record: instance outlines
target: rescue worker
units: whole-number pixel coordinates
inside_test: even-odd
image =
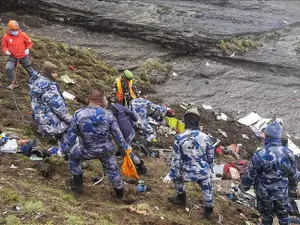
[[[131,101],[131,105],[130,106],[131,110],[135,113],[137,117],[139,122],[140,122],[142,131],[145,138],[148,142],[156,142],[156,134],[151,126],[148,122],[147,117],[148,112],[150,112],[157,115],[158,114],[162,115],[166,114],[166,110],[163,106],[157,105],[153,103],[149,100],[145,98],[138,98]]]
[[[70,149],[69,158],[69,165],[73,178],[71,182],[71,189],[79,194],[83,193],[83,180],[81,160],[99,159],[103,166],[104,171],[115,190],[117,195],[117,198],[121,200],[124,198],[123,183],[117,163],[115,155],[115,151],[111,136],[112,136],[122,151],[130,148],[126,142],[112,113],[102,107],[104,98],[104,92],[99,90],[93,90],[89,98],[89,106],[78,110],[74,113],[73,120],[68,130],[66,141],[62,145],[62,149],[66,155]],[[75,144],[77,136],[80,136],[81,144],[70,150],[71,147]]]
[[[212,219],[214,203],[214,199],[212,190],[211,175],[211,169],[213,165],[214,157],[214,150],[210,138],[204,133],[200,131],[199,126],[200,117],[197,108],[192,108],[187,110],[184,117],[186,131],[180,134],[175,137],[174,147],[172,155],[171,168],[169,173],[163,180],[164,183],[169,183],[173,180],[177,194],[177,195],[168,198],[169,202],[174,204],[185,205],[186,203],[186,195],[184,182],[196,182],[201,187],[205,202],[205,210],[204,212],[207,219]]]
[[[113,86],[113,91],[115,94],[116,98],[118,101],[120,103],[125,106],[129,106],[131,100],[136,99],[137,90],[135,86],[133,84],[133,73],[129,70],[125,70],[122,75],[122,76],[116,79]]]
[[[31,104],[33,117],[37,124],[38,128],[38,132],[44,135],[49,135],[53,136],[59,141],[59,146],[65,136],[68,127],[72,121],[72,117],[69,113],[64,99],[59,89],[58,85],[55,81],[58,77],[57,70],[57,66],[45,60],[43,67],[43,76],[35,71],[31,73],[31,76],[29,81],[30,95]],[[57,148],[50,151],[57,151]]]
[[[32,40],[29,38],[27,34],[21,31],[18,22],[14,20],[8,21],[7,33],[3,36],[2,41],[2,50],[4,54],[8,56],[8,58],[5,69],[7,74],[8,79],[11,84],[9,88],[13,89],[19,86],[15,80],[14,69],[20,62],[29,74],[33,72],[33,69],[31,65],[30,52],[33,46]]]
[[[138,120],[135,114],[129,109],[118,103],[112,103],[116,101],[112,97],[109,102],[109,104],[108,109],[112,112],[115,117],[117,121],[123,136],[128,144],[131,144],[135,136],[135,132],[134,130],[133,123],[137,123],[139,121]],[[147,173],[147,169],[145,165],[143,160],[140,160],[132,151],[130,155],[130,156],[133,162],[136,166],[136,169],[139,174],[145,174]]]
[[[293,193],[295,193],[297,188],[298,173],[297,172],[297,165],[292,151],[287,148],[282,146],[281,139],[283,129],[280,123],[276,121],[274,121],[265,128],[265,147],[255,152],[253,156],[250,164],[246,172],[242,178],[241,184],[239,186],[240,190],[244,192],[249,190],[253,183],[256,194],[258,210],[262,216],[262,225],[272,225],[274,214],[276,214],[280,225],[286,225],[290,224],[290,219],[288,211],[289,207],[288,188]]]

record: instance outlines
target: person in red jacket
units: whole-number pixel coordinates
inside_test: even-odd
[[[19,25],[17,21],[11,20],[8,25],[7,33],[3,36],[2,41],[2,49],[3,53],[7,55],[8,57],[7,63],[5,68],[7,73],[8,79],[12,84],[8,87],[12,89],[18,87],[18,85],[15,81],[14,69],[19,62],[26,70],[29,74],[34,71],[31,65],[31,60],[29,56],[30,52],[32,49],[33,44],[31,40],[26,33],[22,32]]]

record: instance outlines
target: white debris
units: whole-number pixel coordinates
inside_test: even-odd
[[[246,134],[242,134],[242,138],[250,140],[249,139],[249,138]]]
[[[228,138],[227,133],[224,131],[220,129],[218,129],[218,131],[220,134],[226,138]]]
[[[26,168],[23,170],[30,171],[38,171],[36,169],[32,168]]]
[[[239,123],[245,125],[245,126],[249,126],[259,121],[261,118],[257,113],[253,112],[250,113],[250,114],[238,120]]]
[[[294,144],[291,140],[291,139],[288,138],[288,147],[294,154],[295,155],[300,155],[300,151],[299,147]]]
[[[164,220],[164,217],[163,216],[159,217],[163,220]]]
[[[175,77],[177,77],[179,75],[176,73],[174,71],[172,75]]]
[[[66,91],[65,90],[62,94],[65,99],[70,100],[74,100],[75,98],[75,96],[70,93]]]
[[[10,164],[12,165],[8,168],[14,169],[19,168],[13,164]]]
[[[187,213],[191,210],[187,207],[186,206],[185,210]]]
[[[205,65],[208,66],[210,65],[207,61]]]
[[[202,104],[203,109],[208,110],[212,110],[212,106],[204,104]]]
[[[220,114],[222,115],[217,116],[216,119],[218,120],[222,120],[227,121],[228,119],[227,115],[223,113]]]

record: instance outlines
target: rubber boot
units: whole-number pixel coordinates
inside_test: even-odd
[[[175,196],[168,197],[168,201],[173,204],[182,205],[186,205],[186,194],[185,192],[181,194],[178,194]]]
[[[115,187],[115,190],[118,200],[121,200],[121,202],[124,198],[124,189],[123,188],[121,189],[116,189]]]
[[[83,178],[82,174],[78,175],[73,175],[73,177],[71,181],[71,190],[78,194],[83,194]]]
[[[147,173],[147,167],[145,165],[143,160],[141,160],[141,163],[136,165],[136,169],[138,174],[141,175],[146,175]]]
[[[213,219],[213,208],[215,207],[205,207],[204,211],[205,217],[206,219],[211,220]]]

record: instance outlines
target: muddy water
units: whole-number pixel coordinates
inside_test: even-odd
[[[206,54],[204,57],[201,52],[172,58],[169,62],[174,66],[174,71],[178,76],[173,76],[163,85],[157,86],[157,96],[162,97],[169,103],[177,103],[183,101],[194,102],[198,104],[204,103],[212,105],[214,108],[238,118],[254,111],[258,112],[262,117],[271,117],[275,115],[283,119],[289,133],[296,136],[300,135],[299,109],[300,105],[300,77],[298,71],[299,67],[298,63],[299,57],[298,51],[300,44],[298,38],[300,31],[297,24],[285,30],[281,29],[277,37],[263,43],[263,46],[244,55],[237,55],[232,58],[224,58]],[[163,58],[177,51],[177,49],[164,48],[157,44],[134,38],[122,37],[112,33],[104,33],[94,32],[81,27],[71,26],[64,24],[49,22],[30,16],[22,16],[19,20],[24,21],[24,28],[27,32],[50,38],[54,40],[95,49],[105,61],[121,70],[125,68],[135,68],[142,62],[149,58],[161,57]],[[1,14],[2,21],[6,21],[12,12]],[[277,22],[273,20],[274,23],[285,23],[283,16]],[[291,17],[290,12],[287,17]]]

